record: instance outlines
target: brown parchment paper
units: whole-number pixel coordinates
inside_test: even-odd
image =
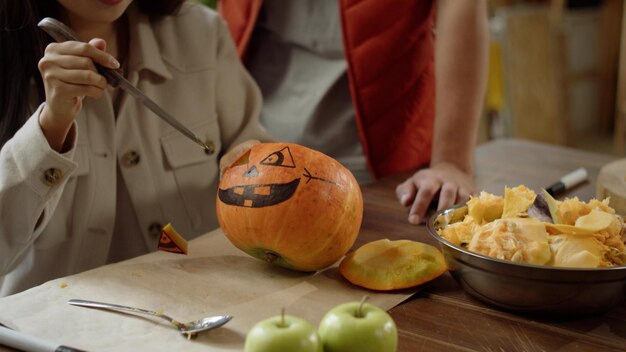
[[[360,300],[365,295],[369,296],[368,302],[388,310],[410,297],[414,291],[384,293],[371,291],[354,286],[341,277],[336,265],[314,274],[298,273],[267,264],[242,252],[232,245],[219,229],[189,242],[189,256],[163,252],[156,252],[68,277],[53,280],[24,292],[0,299],[0,323],[23,332],[57,343],[91,351],[242,351],[246,334],[258,321],[280,314],[281,307],[286,308],[286,313],[306,319],[316,326],[326,311],[341,303]],[[166,322],[150,317],[136,316],[68,305],[67,301],[74,298],[101,301],[161,311],[180,321],[185,322],[212,315],[229,314],[235,316],[229,323],[217,329],[199,334],[194,340],[188,340]]]

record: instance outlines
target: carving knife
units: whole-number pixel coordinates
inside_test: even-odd
[[[176,119],[165,111],[158,105],[123,77],[121,73],[116,70],[106,68],[94,62],[99,73],[106,77],[109,84],[114,87],[118,87],[123,89],[162,119],[184,135],[196,143],[205,150],[209,154],[214,152],[214,148],[209,146],[183,125]],[[46,17],[39,22],[38,26],[51,36],[56,42],[62,42],[70,40],[75,41],[81,41],[71,29],[61,22],[50,17]]]
[[[19,351],[38,352],[85,352],[85,351],[70,347],[50,342],[37,337],[13,330],[0,325],[0,348],[2,345],[18,349]]]

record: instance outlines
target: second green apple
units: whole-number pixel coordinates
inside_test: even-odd
[[[387,312],[371,304],[360,302],[350,302],[339,305],[328,311],[321,320],[318,331],[325,352],[393,352],[397,351],[398,336],[396,324]]]

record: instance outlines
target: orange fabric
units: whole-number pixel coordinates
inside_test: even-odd
[[[434,22],[435,8],[433,0],[396,0],[392,2],[359,0],[341,0],[340,5],[345,53],[348,66],[348,73],[359,134],[369,167],[375,178],[424,166],[430,161],[435,108],[434,45]],[[263,0],[220,0],[220,11],[226,20],[242,57],[250,38]]]
[[[218,10],[222,16],[226,19],[230,31],[237,48],[240,57],[243,58],[248,44],[251,37],[258,14],[262,5],[262,0],[220,0],[218,3]]]

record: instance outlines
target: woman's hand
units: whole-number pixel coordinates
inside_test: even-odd
[[[71,126],[75,118],[82,108],[82,101],[85,96],[99,98],[107,86],[106,78],[97,72],[94,62],[108,68],[117,69],[121,65],[114,57],[105,52],[106,43],[103,39],[94,38],[88,43],[69,41],[61,43],[52,43],[47,46],[43,57],[38,65],[44,84],[46,99],[45,105],[39,118],[40,125],[51,147],[58,151],[62,149]]]
[[[227,167],[228,167],[240,157],[247,151],[255,145],[261,143],[259,140],[248,140],[241,143],[232,148],[232,149],[222,156],[219,163],[220,167],[220,179],[223,174]]]
[[[425,220],[425,216],[431,202],[435,201],[435,197],[439,195],[437,210],[441,210],[449,207],[455,204],[466,202],[472,193],[474,188],[472,175],[466,173],[450,163],[439,163],[428,168],[420,170],[401,184],[396,187],[396,194],[401,204],[405,206],[410,206],[408,221],[413,224],[420,224]]]

